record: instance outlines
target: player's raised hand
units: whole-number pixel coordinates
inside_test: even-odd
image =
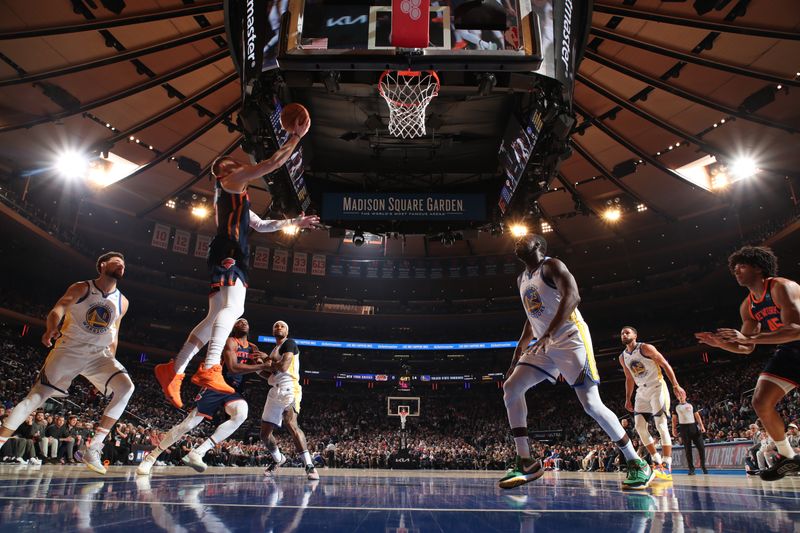
[[[307,115],[304,117],[301,115],[295,123],[293,130],[297,135],[301,138],[307,134],[310,128],[311,122],[310,116]]]
[[[716,330],[716,336],[726,342],[729,342],[741,344],[754,344],[754,342],[750,339],[744,335],[738,330],[730,328],[720,328]]]
[[[694,334],[695,338],[701,343],[706,344],[713,347],[721,347],[722,340],[713,332],[699,332]]]
[[[311,215],[305,216],[304,212],[301,212],[298,218],[294,220],[294,225],[300,229],[313,228],[319,225],[320,221],[319,216],[315,215]]]

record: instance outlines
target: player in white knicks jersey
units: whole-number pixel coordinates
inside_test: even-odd
[[[284,464],[287,458],[281,454],[273,434],[274,429],[282,426],[284,422],[304,463],[308,480],[318,480],[319,476],[315,468],[307,446],[305,435],[297,423],[302,395],[302,389],[299,382],[300,354],[296,341],[288,337],[289,326],[285,321],[278,321],[273,326],[273,335],[276,340],[276,345],[270,354],[266,362],[270,364],[268,382],[271,387],[267,396],[262,416],[261,437],[274,461],[265,470],[265,475],[272,475],[276,468]]]
[[[602,403],[598,389],[599,377],[595,363],[589,331],[577,308],[580,298],[576,281],[562,261],[546,256],[547,241],[539,235],[529,234],[516,241],[515,252],[527,269],[517,278],[520,294],[527,317],[503,387],[505,404],[517,451],[516,463],[499,482],[500,488],[512,488],[539,478],[544,472],[541,462],[531,457],[528,437],[526,391],[544,380],[555,382],[560,375],[572,386],[586,412],[593,418],[617,445],[627,460],[627,477],[623,483],[624,489],[645,489],[655,476],[652,470],[637,454],[616,415]],[[529,344],[534,338],[538,340],[530,349]]]
[[[44,404],[48,398],[57,394],[64,396],[76,376],[82,375],[107,397],[111,397],[89,446],[80,452],[80,459],[92,470],[103,475],[107,471],[100,460],[103,442],[113,425],[122,414],[134,390],[134,386],[123,366],[115,359],[120,323],[128,308],[128,302],[117,287],[117,282],[124,276],[125,264],[123,254],[116,252],[109,252],[99,257],[96,264],[99,277],[93,280],[73,283],[56,303],[47,316],[46,331],[42,337],[43,344],[47,347],[53,346],[35,383],[26,397],[17,405],[0,430],[0,447],[9,438],[29,414]]]
[[[652,457],[657,478],[664,480],[671,480],[672,446],[669,421],[670,415],[670,395],[662,373],[662,368],[672,384],[676,396],[681,403],[685,400],[686,393],[680,385],[670,364],[653,345],[639,342],[637,329],[629,325],[621,329],[620,338],[625,348],[618,358],[626,378],[626,409],[634,414],[635,429]],[[658,453],[653,439],[648,430],[648,420],[652,416],[661,439],[663,456]],[[636,385],[635,401],[630,400]]]

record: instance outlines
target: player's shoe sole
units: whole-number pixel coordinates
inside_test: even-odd
[[[800,455],[796,455],[794,458],[788,459],[790,458],[781,457],[774,463],[772,467],[762,470],[759,473],[760,478],[765,481],[775,481],[781,479],[787,474],[800,471]]]
[[[183,403],[180,394],[181,385],[184,378],[184,374],[176,374],[175,369],[175,362],[173,360],[167,363],[156,365],[154,371],[156,378],[160,385],[165,396],[175,408],[183,408]]]
[[[106,475],[107,470],[100,460],[100,456],[99,452],[94,451],[84,448],[74,453],[75,457],[81,462],[90,470],[101,475]]]

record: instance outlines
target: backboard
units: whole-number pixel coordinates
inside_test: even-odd
[[[407,409],[410,417],[420,417],[420,397],[398,396],[399,397],[389,396],[387,399],[387,415],[391,417],[400,417],[400,409]]]

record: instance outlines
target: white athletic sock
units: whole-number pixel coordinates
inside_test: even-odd
[[[305,465],[307,466],[309,465],[313,465],[313,462],[310,454],[307,449],[302,452],[302,457]]]
[[[529,440],[527,436],[522,437],[514,437],[517,453],[521,458],[531,458]]]
[[[789,443],[787,439],[779,441],[775,441],[775,443],[778,453],[782,456],[786,458],[793,458],[796,454]]]
[[[186,368],[192,359],[200,350],[193,342],[187,340],[178,353],[175,359],[175,370],[177,374],[181,374],[185,373]]]
[[[207,438],[201,445],[197,447],[193,450],[202,458],[208,451],[217,444],[211,438]]]
[[[636,452],[630,440],[623,446],[618,446],[627,461],[634,460],[639,460],[640,458]]]
[[[99,451],[101,451],[103,447],[103,443],[105,439],[108,435],[110,431],[109,429],[99,427],[95,430],[95,434],[92,438],[89,448]]]
[[[670,456],[664,456],[663,458],[664,464],[665,462],[670,469],[672,465],[672,457]]]
[[[654,464],[659,465],[662,463],[662,456],[660,455],[661,454],[657,452],[651,455],[651,456],[653,460]]]
[[[275,449],[270,451],[270,453],[275,462],[280,462],[282,455],[277,445]]]

